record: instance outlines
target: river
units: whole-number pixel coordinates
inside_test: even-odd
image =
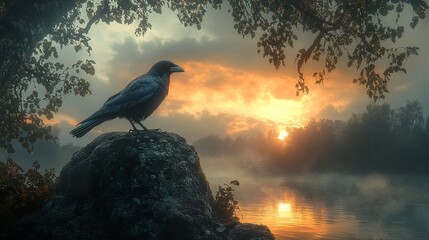
[[[364,240],[419,240],[429,239],[429,177],[423,176],[385,175],[379,174],[357,175],[335,174],[305,174],[301,175],[287,176],[272,178],[242,178],[240,186],[235,188],[235,197],[239,202],[240,209],[236,212],[241,221],[267,225],[278,240],[294,239],[305,240],[326,239],[333,240],[337,239]],[[220,178],[214,178],[213,182],[221,182]]]

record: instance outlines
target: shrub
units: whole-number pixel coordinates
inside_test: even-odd
[[[36,210],[41,206],[44,201],[48,199],[53,195],[56,178],[54,169],[47,170],[43,173],[39,172],[40,165],[36,160],[33,164],[32,167],[26,171],[10,158],[5,162],[0,162],[0,231],[2,231],[19,218]]]
[[[233,180],[228,184],[224,184],[224,186],[225,187],[219,186],[218,191],[215,196],[215,209],[221,219],[228,223],[235,221],[238,221],[239,219],[236,214],[236,210],[239,210],[238,203],[239,202],[234,199],[234,190],[232,187],[233,185],[238,186],[239,186],[239,182],[237,180]]]

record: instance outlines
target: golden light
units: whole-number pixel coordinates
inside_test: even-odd
[[[289,134],[288,132],[284,130],[280,130],[277,137],[279,140],[284,140]]]
[[[313,206],[304,201],[300,201],[293,195],[288,195],[288,197],[280,199],[269,199],[256,207],[252,204],[243,204],[240,208],[242,209],[245,221],[250,223],[267,225],[272,232],[280,239],[289,239],[291,233],[295,233],[299,236],[307,236],[299,239],[318,239],[322,236],[326,236],[329,232],[330,228],[330,223],[328,223],[328,212],[324,206],[321,208],[313,208]],[[338,226],[342,229],[350,229],[341,222]]]
[[[233,118],[228,125],[227,134],[233,134],[245,131],[259,127],[265,122],[267,130],[269,125],[278,126],[292,126],[301,125],[305,122],[307,122],[308,110],[305,106],[308,96],[304,96],[299,98],[286,96],[277,93],[279,87],[277,83],[296,79],[279,73],[267,77],[267,74],[255,71],[247,71],[229,67],[215,62],[207,62],[209,63],[188,61],[180,64],[186,69],[187,73],[175,76],[175,81],[171,81],[169,96],[163,106],[157,112],[164,117],[172,113],[183,113],[190,114],[197,118],[203,113],[207,112],[213,115],[231,114],[240,117],[240,119]]]
[[[291,212],[291,205],[290,203],[280,202],[279,202],[277,207],[279,212]]]
[[[53,117],[55,118],[47,119],[46,117],[42,116],[41,119],[43,120],[44,124],[52,126],[59,124],[62,122],[65,122],[71,126],[76,126],[78,123],[78,121],[72,117],[60,114],[57,114]],[[27,118],[25,123],[29,123],[33,122],[31,120]]]
[[[58,114],[54,116],[56,117],[49,120],[46,119],[45,122],[46,124],[51,125],[55,125],[60,123],[61,122],[65,122],[72,126],[76,126],[78,123],[79,122],[75,119],[69,116]]]

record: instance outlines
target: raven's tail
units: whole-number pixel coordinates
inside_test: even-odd
[[[96,119],[92,120],[89,120],[80,124],[79,126],[70,131],[70,134],[77,138],[81,137],[87,133],[93,128],[105,121],[105,119]]]

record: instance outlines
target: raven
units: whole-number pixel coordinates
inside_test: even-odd
[[[173,72],[184,72],[184,69],[170,61],[164,60],[158,62],[145,74],[138,77],[129,83],[123,90],[112,96],[106,101],[102,107],[93,114],[78,124],[70,133],[72,135],[78,138],[84,135],[96,126],[106,121],[113,119],[117,117],[122,118],[126,118],[131,124],[134,130],[138,130],[133,123],[136,123],[145,130],[149,130],[140,122],[150,116],[158,107],[167,95],[169,90],[170,76]]]

